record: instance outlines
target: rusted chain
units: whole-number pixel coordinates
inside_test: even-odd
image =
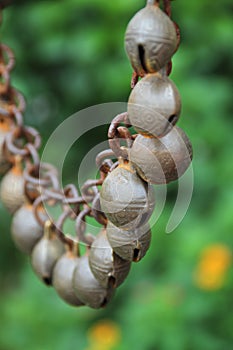
[[[136,85],[139,79],[139,74],[138,76],[137,72],[133,71],[131,81],[131,88],[133,89]]]
[[[23,95],[14,88],[12,87],[10,87],[9,92],[9,96],[13,102],[12,105],[14,109],[15,106],[18,110],[18,111],[22,112],[24,111],[26,107],[26,103]]]
[[[126,112],[116,116],[113,120],[109,128],[108,134],[110,147],[114,153],[117,158],[121,157],[125,159],[128,159],[128,148],[132,147],[133,137],[128,129],[131,125],[129,121],[127,112]],[[121,141],[125,142],[127,147],[123,146],[121,146]],[[125,126],[120,126],[121,123],[125,124]]]
[[[46,215],[47,215],[47,219],[41,218],[39,214],[39,207],[40,209],[42,205],[44,208],[44,203],[50,199],[44,195],[40,195],[42,196],[38,196],[33,203],[33,212],[35,217],[37,221],[41,227],[44,227],[45,222],[50,219],[47,213],[47,211],[45,211]]]
[[[107,220],[100,207],[99,193],[99,189],[108,173],[118,166],[117,158],[122,155],[111,149],[99,153],[96,158],[96,162],[100,175],[98,179],[88,180],[83,184],[80,195],[75,184],[69,184],[62,189],[59,182],[57,169],[50,164],[40,162],[39,151],[41,143],[41,138],[39,133],[36,129],[24,125],[22,113],[25,109],[26,105],[23,95],[10,85],[10,71],[13,69],[15,62],[14,54],[10,48],[4,44],[0,44],[0,102],[0,115],[12,121],[12,128],[6,135],[3,148],[4,154],[9,161],[13,163],[17,157],[21,157],[21,161],[24,166],[24,191],[27,198],[32,204],[35,217],[39,224],[43,227],[47,219],[41,216],[39,208],[58,205],[62,212],[55,225],[58,238],[72,249],[72,238],[67,238],[63,231],[63,225],[66,219],[69,218],[75,221],[75,227],[78,241],[85,243],[88,247],[92,244],[94,237],[85,233],[86,225],[86,217],[91,215],[95,220],[106,227]],[[116,148],[121,149],[119,138],[122,138],[126,143],[127,147],[130,147],[133,138],[128,129],[131,126],[129,122],[127,113],[123,113],[115,117],[109,129],[109,138],[112,139],[112,144],[116,143]],[[48,219],[53,222],[52,218]]]
[[[6,136],[3,148],[8,160],[13,163],[15,157],[20,156],[24,165],[25,194],[32,203],[35,216],[40,225],[44,226],[44,219],[40,217],[38,208],[43,205],[52,206],[59,205],[62,212],[56,224],[58,237],[65,243],[66,239],[62,229],[63,224],[66,219],[70,218],[75,221],[75,227],[78,241],[86,244],[90,246],[93,240],[93,236],[85,234],[86,226],[86,217],[91,216],[100,224],[106,226],[107,220],[101,210],[99,196],[99,189],[109,172],[113,171],[119,164],[119,158],[128,159],[128,151],[138,134],[131,133],[131,125],[127,112],[121,113],[114,118],[108,130],[108,134],[110,149],[100,152],[96,158],[96,164],[99,171],[99,178],[86,181],[81,188],[81,194],[79,194],[77,187],[73,184],[69,184],[63,188],[59,182],[58,173],[56,168],[49,164],[40,162],[39,151],[41,141],[40,134],[33,128],[24,125],[22,113],[25,109],[26,105],[23,95],[11,86],[9,73],[13,69],[15,62],[14,54],[10,48],[4,44],[0,44],[0,100],[4,101],[0,105],[0,114],[12,121],[13,127]],[[163,0],[163,7],[166,14],[171,18],[171,0]],[[134,88],[140,77],[136,72],[133,72],[131,83],[131,87]],[[150,5],[159,6],[160,0],[149,0],[146,2]],[[178,47],[180,39],[179,27],[174,23],[177,35]],[[172,66],[170,62],[166,68],[167,74],[170,74]],[[5,0],[0,7],[4,7],[8,5],[9,1]],[[70,238],[67,243],[71,246]]]
[[[98,169],[101,169],[102,167],[102,171],[104,171],[104,167],[111,167],[113,162],[107,158],[111,157],[115,158],[115,155],[112,149],[108,149],[99,153],[96,157],[96,165]],[[107,169],[106,170],[107,172]]]
[[[73,239],[64,234],[63,229],[64,223],[66,220],[66,219],[70,217],[70,210],[68,209],[64,211],[63,211],[59,218],[58,219],[55,225],[55,230],[57,235],[60,240],[72,250],[74,243]]]
[[[85,220],[86,216],[90,215],[91,211],[91,208],[86,206],[84,206],[84,208],[79,214],[77,217],[75,224],[75,228],[78,241],[81,242],[82,242],[88,246],[91,246],[94,240],[94,237],[91,235],[85,235],[86,227],[86,222]]]
[[[0,46],[1,57],[3,61],[3,62],[0,63],[3,64],[8,71],[11,71],[13,68],[15,64],[15,58],[13,52],[8,46],[1,43]],[[4,56],[5,53],[5,58]]]
[[[110,139],[114,137],[116,133],[117,127],[121,125],[119,124],[122,123],[126,126],[130,127],[131,125],[130,121],[129,120],[128,114],[127,112],[123,112],[123,113],[117,115],[112,121],[108,130],[108,138],[110,138]]]
[[[4,94],[8,91],[9,87],[9,82],[10,78],[9,77],[9,73],[5,66],[4,65],[0,65],[0,75],[1,79],[0,86],[0,94]]]
[[[21,126],[23,127],[17,127],[11,132],[7,134],[5,139],[7,147],[10,152],[15,155],[19,155],[23,157],[27,157],[30,153],[30,149],[32,150],[29,145],[31,144],[34,148],[34,150],[35,150],[39,149],[41,142],[41,138],[37,130],[31,127]],[[24,146],[20,147],[19,146],[18,147],[19,141],[23,141],[24,138],[27,142]],[[16,143],[17,140],[17,145]]]
[[[163,0],[164,7],[164,11],[168,16],[170,19],[172,14],[171,7],[171,0]]]

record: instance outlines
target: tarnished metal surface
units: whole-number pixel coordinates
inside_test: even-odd
[[[97,309],[106,306],[110,300],[115,290],[111,287],[106,288],[102,286],[94,276],[90,268],[89,263],[88,254],[81,257],[79,262],[74,272],[73,279],[73,284],[75,293],[78,298],[85,304],[93,308]]]
[[[102,230],[98,235],[94,241],[91,247],[89,255],[89,264],[92,272],[99,282],[103,287],[107,287],[112,284],[115,288],[122,284],[127,276],[130,269],[130,265],[129,261],[124,260],[115,254],[107,238],[106,234],[106,230]]]
[[[177,180],[181,176],[182,176],[189,166],[192,159],[192,146],[190,141],[184,131],[180,128],[174,127],[167,135],[159,139],[142,137],[142,135],[138,136],[134,144],[129,153],[129,158],[135,166],[139,174],[144,180],[154,184],[162,184]]]
[[[129,23],[125,35],[125,48],[131,63],[134,69],[139,76],[143,76],[148,73],[153,73],[158,71],[168,63],[175,51],[177,46],[177,38],[175,26],[168,16],[159,8],[158,3],[152,4],[149,2],[147,6],[136,14]]]
[[[14,66],[15,61],[12,49],[0,43],[0,173],[6,173],[2,180],[0,192],[2,202],[11,213],[15,213],[12,224],[12,237],[18,248],[26,254],[31,254],[31,261],[33,269],[39,278],[47,285],[53,284],[59,296],[70,305],[76,306],[87,305],[93,308],[105,307],[116,289],[128,275],[132,261],[139,261],[147,252],[151,239],[151,233],[148,222],[155,205],[154,191],[150,183],[165,183],[174,180],[186,170],[192,158],[192,149],[189,140],[181,129],[174,127],[179,117],[181,106],[180,98],[177,88],[167,77],[170,73],[172,68],[171,58],[179,46],[180,34],[178,25],[171,20],[171,7],[170,0],[147,0],[147,6],[136,14],[128,25],[125,36],[125,47],[134,70],[131,82],[132,92],[129,99],[128,111],[115,116],[109,128],[108,135],[110,149],[104,150],[96,156],[96,163],[99,175],[96,179],[88,179],[79,189],[72,183],[61,188],[58,171],[52,164],[41,163],[39,153],[41,141],[39,132],[31,127],[24,125],[23,112],[26,106],[23,95],[11,86],[10,73]],[[93,218],[104,227],[96,237],[87,232],[87,217]],[[75,233],[74,237],[67,235],[64,228],[67,220],[72,221]],[[57,206],[59,214],[56,221],[45,208]],[[0,24],[1,22],[1,10],[13,1],[3,0],[0,3]],[[78,249],[80,244],[86,245],[86,253],[81,257]]]
[[[153,137],[161,137],[168,133],[177,122],[178,121],[181,109],[181,101],[179,92],[174,83],[164,75],[160,74],[150,74],[140,80],[130,94],[128,104],[128,115],[130,122],[139,133]]]
[[[127,230],[138,226],[141,222],[143,214],[148,213],[150,205],[149,200],[147,184],[143,182],[137,174],[134,168],[129,164],[125,164],[115,169],[108,175],[103,184],[101,189],[100,196],[101,209],[102,209],[109,220],[116,226],[121,227]]]
[[[109,221],[106,230],[108,239],[111,246],[115,253],[125,260],[138,262],[144,257],[146,253],[149,248],[151,240],[151,232],[150,227],[148,223],[139,227],[135,229],[129,230],[124,230],[120,228],[115,226]]]
[[[73,251],[68,250],[63,256],[61,256],[58,260],[54,268],[52,278],[52,283],[56,291],[61,298],[66,302],[71,305],[76,306],[80,306],[84,305],[79,298],[75,295],[74,291],[73,282],[73,277],[74,271],[77,266],[79,262],[78,254]]]

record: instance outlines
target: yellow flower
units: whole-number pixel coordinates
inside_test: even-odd
[[[220,244],[214,244],[204,249],[200,260],[195,273],[195,282],[198,287],[202,289],[210,290],[214,290],[219,288],[223,285],[226,273],[230,265],[231,261],[231,252],[227,246]]]
[[[88,337],[90,341],[91,345],[88,349],[93,350],[108,350],[112,349],[112,347],[118,344],[121,338],[121,333],[119,328],[117,324],[111,321],[107,320],[102,320],[97,323],[91,327],[88,333]]]

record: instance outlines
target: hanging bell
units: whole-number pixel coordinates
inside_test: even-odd
[[[137,227],[149,219],[154,207],[154,193],[149,185],[141,180],[131,163],[122,161],[120,160],[119,166],[110,173],[107,176],[103,183],[100,193],[100,197],[101,209],[113,224],[126,230],[132,229]]]
[[[162,184],[177,180],[178,178],[182,176],[189,166],[192,159],[192,146],[190,141],[184,131],[178,127],[174,127],[168,134],[161,138],[150,138],[138,135],[129,152],[129,158],[136,168],[138,173],[142,178],[144,180],[154,184]]]
[[[25,203],[21,208],[16,211],[13,217],[11,228],[11,232],[12,238],[15,244],[19,250],[26,254],[31,254],[32,250],[36,244],[43,235],[43,228],[39,224],[36,219],[33,211],[33,207],[31,203]],[[44,222],[46,218],[45,212],[42,206],[38,208],[38,213]]]
[[[78,249],[78,244],[74,243],[73,249],[68,249],[66,253],[59,258],[54,268],[52,278],[52,283],[55,289],[58,294],[64,301],[73,306],[80,306],[84,305],[80,300],[74,293],[73,281],[73,277],[74,271],[77,266],[79,262]]]
[[[166,65],[170,60],[173,54],[175,53],[177,45],[177,38],[175,26],[168,16],[159,8],[159,1],[148,1],[147,6],[138,12],[136,14],[131,20],[128,25],[125,36],[125,46],[127,54],[134,69],[139,76],[143,76],[147,73],[153,73],[158,71]]]
[[[97,309],[106,306],[110,300],[113,294],[114,290],[112,287],[106,288],[102,286],[94,276],[90,268],[89,263],[88,255],[85,255],[80,258],[80,260],[75,269],[73,277],[73,283],[75,294],[83,303],[92,308]]]
[[[40,240],[35,246],[32,252],[31,259],[32,268],[38,277],[47,285],[52,285],[52,275],[55,264],[59,258],[63,255],[64,251],[65,251],[63,243],[59,240],[50,221],[46,221],[45,226],[44,232],[44,236]]]
[[[123,259],[115,254],[111,246],[110,245],[106,235],[106,230],[102,230],[98,235],[92,244],[90,251],[89,258],[89,264],[92,272],[95,277],[103,287],[107,287],[112,285],[115,288],[122,284],[128,274],[130,270],[130,262]]]
[[[145,136],[156,137],[161,137],[168,133],[177,122],[181,111],[181,100],[180,95],[175,85],[168,77],[163,74],[157,73],[159,74],[150,74],[140,80],[130,94],[128,105],[128,113],[129,119],[136,131]]]
[[[149,248],[151,240],[151,231],[148,223],[136,229],[127,231],[122,229],[115,226],[109,221],[106,229],[108,240],[114,252],[120,257],[125,260],[130,261],[138,262],[144,257],[146,253]]]
[[[1,113],[1,106],[0,109],[0,174],[4,174],[10,169],[11,165],[11,164],[6,158],[3,151],[3,146],[5,139],[6,136],[11,129],[12,127],[12,123],[9,118],[10,117],[7,117]]]
[[[16,155],[15,159],[15,163],[11,169],[7,173],[3,178],[1,184],[0,190],[0,194],[1,200],[3,204],[7,209],[10,213],[13,213],[23,205],[25,201],[24,188],[24,180],[21,162],[21,158],[18,158]]]

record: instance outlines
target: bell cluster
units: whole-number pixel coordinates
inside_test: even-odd
[[[136,76],[141,78],[134,87],[129,97],[127,113],[116,121],[126,123],[128,119],[128,126],[133,127],[137,134],[133,138],[132,145],[125,150],[124,147],[119,147],[123,154],[118,158],[119,165],[109,173],[103,183],[100,193],[100,201],[102,210],[108,219],[106,230],[107,238],[114,253],[125,261],[136,262],[144,257],[150,245],[151,237],[151,231],[148,223],[156,203],[156,199],[154,194],[153,185],[166,184],[177,179],[184,174],[192,161],[192,146],[185,132],[176,125],[181,112],[181,100],[179,92],[176,86],[167,76],[171,59],[177,48],[179,43],[175,24],[171,20],[159,7],[159,1],[148,1],[147,6],[136,14],[129,23],[125,35],[125,45],[128,56]]]
[[[158,1],[148,1],[146,7],[138,12],[129,23],[125,36],[125,47],[136,76],[140,78],[132,90],[128,101],[127,120],[135,132],[130,146],[125,149],[118,145],[122,153],[118,154],[115,147],[111,147],[117,161],[114,165],[107,160],[102,167],[101,178],[95,182],[89,180],[85,196],[86,202],[76,195],[76,202],[70,198],[78,232],[78,239],[67,238],[62,232],[62,225],[58,228],[48,216],[45,209],[38,184],[42,182],[42,187],[51,183],[55,189],[54,197],[45,197],[49,205],[61,200],[53,172],[48,168],[48,176],[37,180],[39,163],[36,151],[39,146],[36,133],[30,128],[26,129],[21,125],[16,112],[17,132],[13,120],[9,118],[6,106],[7,101],[1,101],[0,110],[0,172],[4,175],[1,182],[0,193],[1,201],[13,216],[11,230],[13,240],[18,249],[29,256],[33,270],[43,283],[54,287],[58,295],[67,303],[74,306],[86,305],[95,309],[106,306],[118,286],[122,284],[128,275],[132,262],[138,262],[144,257],[149,248],[151,240],[151,232],[149,221],[156,204],[156,200],[153,185],[166,184],[179,178],[186,170],[192,161],[192,146],[184,131],[176,126],[181,110],[181,100],[177,87],[167,76],[169,63],[178,46],[178,41],[176,27],[169,17],[160,9]],[[85,235],[85,215],[91,215],[104,226],[96,237]],[[22,163],[27,168],[28,157],[32,158],[34,165],[29,164],[29,170],[23,172]],[[27,142],[21,146],[17,139],[19,131]],[[86,244],[85,254],[80,254],[80,244]],[[101,185],[100,194],[93,191],[94,185]],[[66,193],[76,193],[73,184]],[[82,211],[73,203],[81,203],[83,207]],[[62,213],[64,221],[68,212]],[[13,154],[16,149],[19,155]]]

